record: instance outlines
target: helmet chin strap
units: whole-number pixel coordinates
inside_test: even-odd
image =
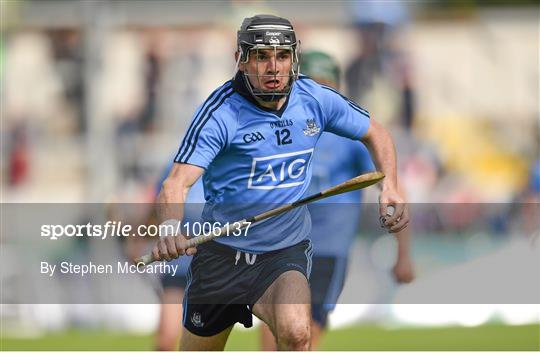
[[[273,94],[275,95],[265,95],[257,97],[259,99],[265,102],[276,102],[283,98],[287,97],[286,96],[278,95]]]

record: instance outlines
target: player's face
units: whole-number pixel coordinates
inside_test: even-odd
[[[284,49],[259,49],[257,50],[251,50],[248,61],[241,68],[247,75],[253,88],[258,90],[280,92],[285,90],[290,80],[290,74],[292,66],[292,54],[290,50]]]

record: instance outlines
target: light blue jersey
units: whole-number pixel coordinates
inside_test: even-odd
[[[361,209],[360,205],[362,192],[358,190],[331,197],[308,206],[312,220],[312,229],[311,236],[314,248],[314,256],[325,256],[346,257],[350,248],[358,227]],[[323,133],[316,148],[312,165],[312,177],[308,193],[313,194],[336,185],[356,176],[365,173],[376,170],[366,147],[360,142],[342,138],[333,134]]]
[[[270,111],[255,104],[242,92],[237,75],[235,80],[226,83],[215,91],[197,111],[178,151],[175,162],[195,165],[206,169],[203,179],[206,203],[203,214],[204,221],[225,223],[251,217],[281,204],[294,202],[304,197],[311,178],[311,162],[315,146],[323,131],[328,131],[357,141],[366,134],[370,124],[369,113],[330,88],[319,85],[309,78],[302,76],[294,83],[287,101],[280,111]],[[306,207],[302,207],[251,226],[246,236],[219,237],[216,241],[245,252],[258,253],[282,249],[298,243],[308,237],[311,230],[311,221]]]

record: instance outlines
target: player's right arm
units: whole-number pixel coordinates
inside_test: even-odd
[[[194,165],[181,163],[174,163],[169,174],[163,183],[157,200],[158,204],[158,217],[161,222],[171,219],[181,219],[183,216],[183,207],[178,207],[178,205],[183,205],[187,197],[189,191],[193,184],[201,177],[204,172],[203,168]]]
[[[159,221],[163,223],[172,224],[179,222],[183,219],[185,201],[191,187],[201,176],[204,172],[203,168],[194,165],[179,163],[174,164],[168,176],[164,181],[157,200],[157,211]],[[167,234],[170,236],[161,236],[151,252],[156,260],[169,260],[185,254],[192,255],[196,252],[195,248],[186,248],[186,238],[178,234]]]
[[[189,126],[174,160],[174,164],[168,176],[163,183],[157,202],[158,218],[160,222],[174,225],[181,221],[183,217],[185,200],[191,187],[209,166],[219,152],[227,146],[230,128],[236,124],[229,122],[233,117],[227,109],[227,100],[234,92],[230,80],[213,92],[205,102],[197,109]],[[191,255],[195,253],[195,248],[186,249],[186,240],[183,236],[161,237],[154,247],[152,253],[155,260],[175,258],[183,254]]]

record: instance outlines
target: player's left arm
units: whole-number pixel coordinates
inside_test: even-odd
[[[403,198],[398,191],[397,182],[397,171],[396,152],[392,138],[387,130],[370,116],[369,112],[354,103],[330,87],[319,86],[306,88],[312,89],[323,113],[324,130],[353,139],[358,139],[365,143],[371,153],[372,158],[378,170],[382,171],[386,176],[382,183],[382,189],[379,199],[379,210],[381,217],[385,218],[383,226],[393,233],[398,232],[407,226],[409,219],[407,208]],[[388,206],[393,206],[395,212],[389,216]]]
[[[409,214],[407,205],[398,188],[397,177],[397,170],[396,153],[393,140],[390,134],[383,126],[373,119],[370,119],[370,124],[368,130],[361,139],[366,145],[370,151],[378,170],[382,171],[386,176],[381,185],[382,189],[379,199],[379,210],[381,217],[385,218],[383,224],[390,232],[395,233],[400,231],[407,227],[409,220]],[[389,216],[388,206],[393,206],[394,210],[393,214]]]
[[[415,279],[415,273],[412,258],[410,252],[410,228],[405,228],[396,234],[398,244],[397,251],[397,257],[396,262],[392,270],[394,278],[399,283],[409,283]]]
[[[411,227],[406,227],[406,228],[397,233],[396,232],[397,244],[397,255],[396,262],[392,270],[396,282],[401,283],[409,283],[413,281],[415,277],[414,265],[411,254]],[[407,203],[407,195],[402,185],[398,182],[398,190]]]

